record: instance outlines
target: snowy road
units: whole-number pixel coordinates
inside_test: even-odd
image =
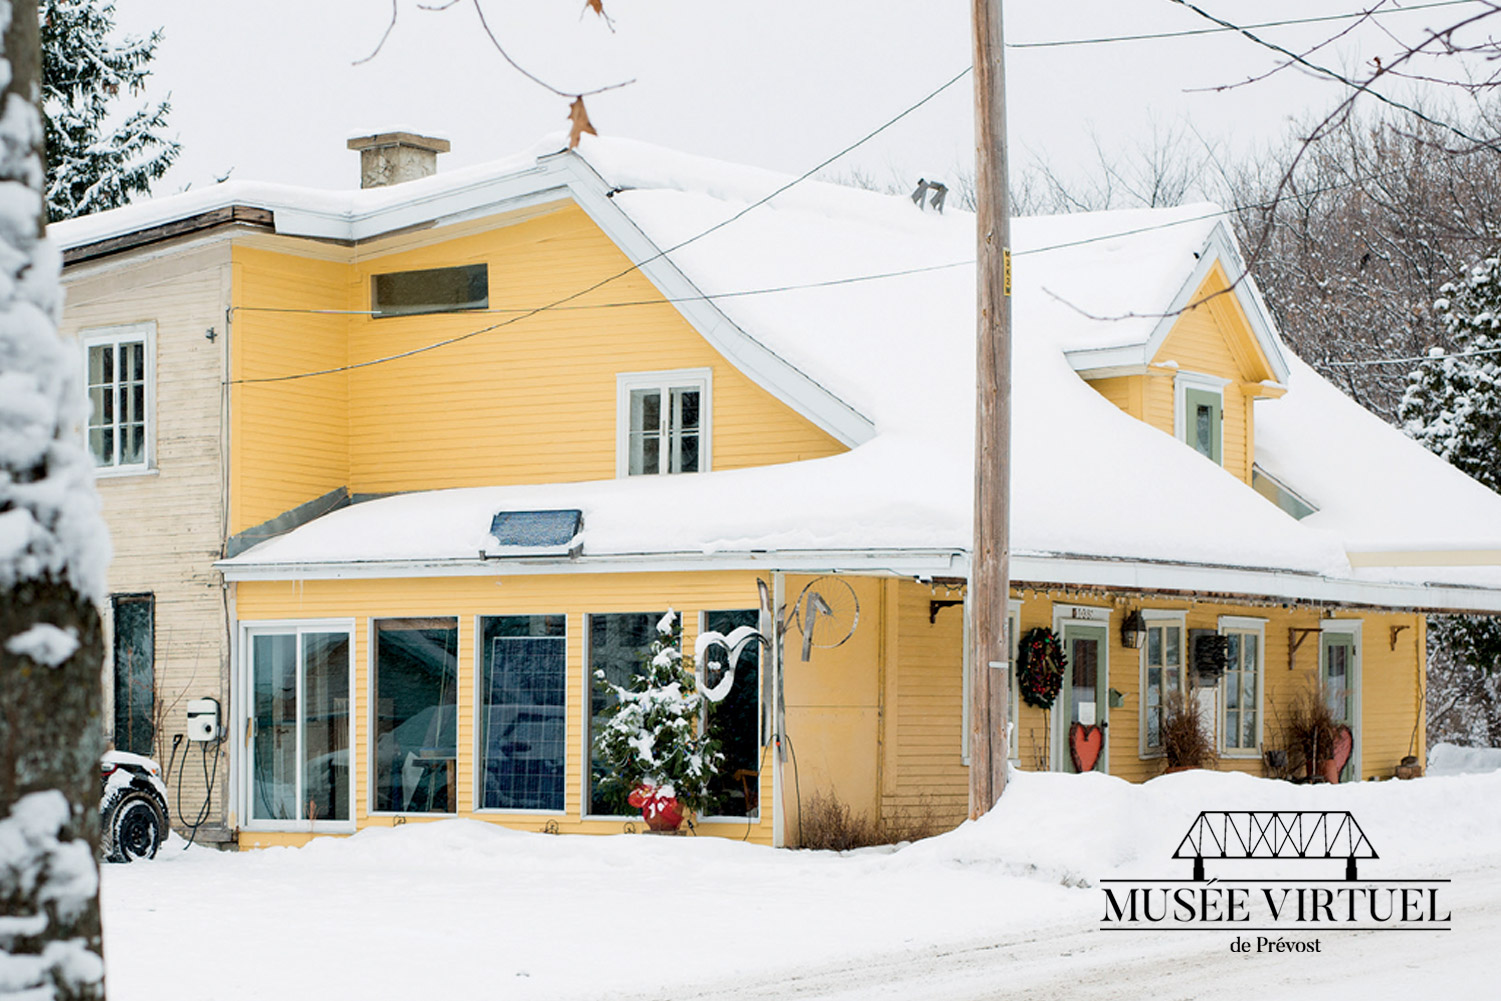
[[[1327,933],[1321,936],[1321,954],[1237,955],[1230,953],[1231,933],[1112,933],[1063,925],[995,941],[917,949],[894,955],[847,958],[782,976],[771,974],[760,984],[715,984],[673,993],[684,1001],[875,1001],[892,998],[907,1001],[1102,1001],[1143,996],[1147,987],[1156,1001],[1243,1001],[1252,982],[1263,999],[1410,1001],[1418,997],[1494,997],[1501,961],[1492,950],[1501,940],[1501,871],[1488,869],[1456,874],[1453,895],[1455,931],[1448,933]],[[661,994],[645,993],[631,998],[660,998]]]
[[[992,999],[1248,998],[1322,1001],[1494,996],[1501,934],[1501,774],[1331,787],[1297,787],[1236,775],[1186,773],[1135,786],[1101,776],[1023,776],[1014,780],[1002,810],[954,832],[897,850],[837,854],[779,851],[711,838],[565,837],[518,833],[470,820],[408,825],[292,848],[234,854],[168,849],[154,862],[105,867],[103,886],[107,971],[111,1001],[231,1001],[480,997],[525,1001],[701,999],[711,1001]],[[1453,879],[1443,893],[1454,931],[1322,932],[1319,954],[1237,955],[1230,931],[1101,931],[1103,878],[1182,878],[1170,856],[1183,831],[1206,803],[1252,808],[1351,810],[1382,855],[1361,872],[1367,879]]]

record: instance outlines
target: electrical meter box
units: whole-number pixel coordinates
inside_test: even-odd
[[[218,701],[211,698],[190,700],[187,704],[187,738],[193,741],[210,741],[218,739],[221,733]]]

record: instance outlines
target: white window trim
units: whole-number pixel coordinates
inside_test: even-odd
[[[564,765],[564,806],[557,809],[533,808],[486,808],[481,806],[483,795],[482,756],[480,714],[483,708],[483,685],[484,677],[482,631],[484,618],[527,617],[563,617],[565,660],[565,703],[566,697],[567,654],[569,635],[568,616],[564,612],[500,612],[474,615],[472,619],[474,690],[471,761],[472,782],[471,799],[471,812],[477,815],[492,816],[524,815],[554,817],[566,817],[566,751]],[[566,704],[563,716],[566,722]]]
[[[1349,635],[1352,639],[1354,654],[1351,711],[1352,749],[1350,761],[1351,771],[1355,781],[1361,781],[1363,772],[1361,767],[1362,741],[1363,651],[1362,647],[1363,619],[1353,618],[1349,619],[1323,619],[1320,623],[1321,630],[1319,652],[1318,682],[1322,683],[1325,671],[1323,633],[1336,633]]]
[[[1138,653],[1139,672],[1138,685],[1138,757],[1142,760],[1157,760],[1166,756],[1162,747],[1151,748],[1147,743],[1147,649],[1147,643],[1144,638]],[[1179,663],[1180,679],[1180,690],[1184,689],[1188,666],[1188,633],[1186,623],[1186,609],[1150,609],[1142,608],[1141,614],[1145,624],[1149,627],[1153,624],[1176,624],[1180,630]]]
[[[359,693],[356,684],[356,625],[352,618],[338,619],[304,619],[250,620],[240,622],[232,672],[235,676],[232,691],[239,697],[233,698],[232,727],[227,736],[231,765],[232,799],[239,813],[239,828],[252,832],[351,833],[356,829],[359,748],[355,740],[355,726]],[[349,819],[345,821],[289,821],[255,820],[251,808],[252,785],[249,770],[252,764],[248,740],[254,694],[250,640],[254,635],[288,633],[298,634],[314,632],[346,633],[349,641]],[[302,695],[301,666],[299,662],[298,696]],[[236,735],[244,735],[243,743],[234,739]]]
[[[696,386],[701,390],[699,444],[699,473],[712,470],[712,419],[713,407],[712,368],[701,368],[624,373],[617,373],[617,429],[616,434],[617,456],[617,478],[628,478],[629,468],[630,392],[637,389],[661,389],[664,394],[664,408],[667,400],[667,390],[673,387]],[[665,468],[656,475],[684,475],[666,473]],[[664,455],[663,467],[669,466]]]
[[[156,325],[153,320],[132,323],[85,329],[79,335],[82,386],[86,395],[88,390],[88,356],[91,348],[107,344],[115,345],[139,341],[144,344],[145,362],[145,442],[143,462],[127,465],[94,465],[96,479],[156,473]],[[83,430],[85,447],[92,459],[92,450],[88,443],[88,426],[86,421]]]
[[[1266,670],[1265,665],[1266,645],[1265,628],[1268,621],[1264,618],[1243,616],[1221,615],[1218,620],[1218,632],[1223,635],[1231,631],[1257,635],[1257,661],[1255,667],[1257,689],[1256,724],[1253,746],[1249,748],[1232,748],[1226,746],[1225,738],[1227,733],[1225,717],[1226,709],[1225,698],[1219,698],[1219,754],[1223,758],[1257,760],[1261,757],[1264,735]]]
[[[1220,397],[1221,413],[1219,424],[1220,440],[1219,445],[1220,465],[1224,467],[1224,432],[1225,422],[1224,389],[1231,380],[1203,373],[1179,370],[1174,376],[1174,437],[1188,445],[1186,419],[1186,392],[1191,389],[1214,393]]]

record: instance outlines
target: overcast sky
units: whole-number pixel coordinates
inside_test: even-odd
[[[454,151],[440,158],[440,170],[502,157],[566,126],[567,102],[530,83],[505,64],[482,34],[471,0],[439,14],[420,10],[414,0],[399,0],[399,17],[381,52],[366,63],[391,18],[388,0],[116,0],[119,24],[127,32],[164,31],[148,96],[170,96],[183,156],[158,193],[207,184],[220,175],[325,187],[357,184],[357,154],[344,149],[350,135],[401,127],[449,138]],[[968,0],[774,0],[604,0],[614,32],[575,0],[482,1],[492,26],[518,61],[561,89],[575,91],[634,78],[635,84],[587,99],[591,117],[602,134],[631,137],[723,159],[799,173],[881,124],[962,70],[971,61]],[[1008,109],[1013,168],[1042,157],[1066,174],[1086,169],[1096,139],[1110,151],[1149,141],[1151,134],[1190,124],[1201,136],[1239,154],[1286,134],[1290,122],[1329,107],[1339,86],[1296,71],[1225,92],[1211,90],[1272,69],[1274,57],[1241,36],[1220,35],[1010,50],[1007,55]],[[968,77],[841,163],[885,179],[950,176],[972,160],[972,83]],[[1205,28],[1209,22],[1172,0],[1005,0],[1005,31],[1010,44]],[[1199,5],[1232,21],[1255,22],[1349,12],[1377,0],[1200,0]],[[1327,64],[1352,70],[1395,47],[1377,28],[1364,28],[1318,54]],[[1452,5],[1391,14],[1382,23],[1405,37],[1456,19],[1476,5]],[[1306,48],[1345,26],[1334,23],[1267,28],[1260,33],[1292,48]]]

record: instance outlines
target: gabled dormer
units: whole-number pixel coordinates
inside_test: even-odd
[[[1280,397],[1285,391],[1289,365],[1264,304],[1248,274],[1224,223],[1218,223],[1185,266],[1182,287],[1156,318],[1156,324],[1128,342],[1068,351],[1067,357],[1082,377],[1123,410],[1165,432],[1251,485],[1255,477],[1254,400]]]

